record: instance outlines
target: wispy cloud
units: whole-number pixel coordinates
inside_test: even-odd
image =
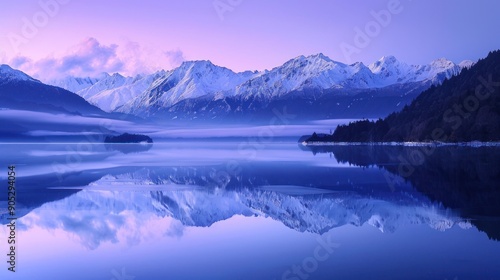
[[[3,64],[8,62],[7,59],[7,57],[5,51],[0,50],[0,64]]]
[[[12,66],[16,68],[25,67],[30,67],[30,65],[31,61],[26,57],[22,56],[18,56],[14,58],[13,58],[10,63],[11,65]]]
[[[63,55],[59,57],[50,56],[36,61],[24,56],[17,56],[6,62],[14,68],[20,69],[35,77],[44,81],[61,78],[66,76],[89,77],[95,77],[103,72],[112,73],[119,73],[131,76],[139,74],[150,73],[162,69],[169,69],[179,66],[181,62],[185,60],[184,53],[179,49],[169,51],[149,49],[140,45],[139,43],[130,41],[126,42],[121,45],[115,44],[106,45],[91,37],[84,40],[70,49]]]
[[[65,56],[59,61],[58,70],[62,72],[73,72],[94,73],[100,69],[110,72],[123,70],[124,64],[117,55],[117,51],[118,45],[114,44],[107,46],[101,44],[94,38],[88,38],[77,46],[77,50],[72,54]]]
[[[182,62],[186,60],[184,56],[184,53],[179,49],[175,49],[177,50],[172,50],[164,52],[165,55],[169,61],[169,62],[172,67],[176,67],[180,65]]]
[[[128,41],[118,48],[118,55],[122,60],[126,62],[124,66],[123,72],[132,75],[144,73],[150,73],[162,69],[171,69],[179,66],[185,59],[184,53],[179,49],[165,51],[160,49],[143,46],[136,42]]]

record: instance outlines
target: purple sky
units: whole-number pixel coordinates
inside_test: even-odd
[[[337,0],[191,0],[187,1],[59,0],[25,0],[4,2],[0,8],[0,61],[40,78],[58,77],[64,75],[95,75],[101,72],[118,72],[129,75],[161,69],[171,69],[185,60],[208,60],[236,71],[271,69],[298,55],[308,55],[321,52],[335,60],[347,63],[359,61],[369,64],[385,55],[394,55],[399,59],[411,64],[423,64],[443,56],[457,63],[465,59],[477,60],[500,46],[500,39],[494,28],[500,26],[500,1],[402,0],[341,1]],[[374,14],[379,14],[378,23]]]

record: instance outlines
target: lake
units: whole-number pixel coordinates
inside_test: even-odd
[[[238,139],[181,141],[173,139],[148,145],[110,145],[85,143],[63,144],[2,144],[1,149],[2,183],[0,252],[3,256],[0,279],[345,279],[500,279],[500,147],[463,147],[351,146],[305,147],[286,137],[262,141],[243,137]],[[15,273],[8,271],[9,235],[7,203],[8,168],[15,164],[16,178]]]

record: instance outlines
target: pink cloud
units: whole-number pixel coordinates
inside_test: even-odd
[[[87,38],[69,50],[62,57],[47,57],[36,61],[24,56],[18,56],[11,59],[8,63],[13,67],[21,70],[43,81],[61,78],[66,76],[89,77],[94,77],[99,76],[102,72],[113,73],[120,73],[124,75],[133,76],[138,74],[151,73],[157,70],[179,66],[181,62],[185,60],[183,52],[179,49],[171,51],[166,51],[150,49],[146,48],[135,42],[127,42],[122,45],[114,44],[107,45],[100,43],[96,38]]]
[[[58,72],[81,73],[88,75],[94,74],[97,72],[114,72],[121,71],[125,65],[118,57],[116,53],[118,45],[113,44],[109,46],[102,45],[94,38],[88,38],[80,43],[74,53],[63,57],[59,61]]]
[[[175,49],[177,50],[172,50],[164,52],[165,55],[169,61],[171,67],[176,67],[180,66],[180,64],[186,60],[184,54],[180,49]]]

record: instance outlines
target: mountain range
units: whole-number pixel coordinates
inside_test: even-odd
[[[294,196],[272,191],[253,189],[246,189],[216,193],[201,189],[197,190],[136,192],[133,196],[128,192],[108,192],[92,191],[93,187],[110,180],[119,180],[110,176],[91,186],[88,191],[83,191],[61,200],[46,204],[29,215],[36,216],[43,212],[51,214],[41,220],[49,219],[52,223],[46,228],[56,230],[67,221],[74,221],[78,226],[78,231],[73,232],[74,228],[68,227],[62,229],[81,238],[82,243],[92,250],[107,242],[109,236],[117,236],[119,231],[123,229],[124,223],[114,224],[114,217],[121,217],[127,213],[133,223],[132,232],[143,227],[141,220],[153,218],[166,221],[169,216],[177,221],[181,229],[192,227],[209,227],[218,222],[226,220],[236,215],[249,217],[254,216],[266,217],[275,220],[296,231],[323,234],[331,229],[348,225],[360,226],[368,224],[384,232],[394,232],[407,225],[424,224],[441,232],[456,226],[470,228],[470,224],[459,217],[442,209],[438,204],[426,201],[416,201],[408,205],[392,200],[373,200],[353,195]],[[94,226],[103,226],[110,231],[105,234],[77,234],[83,232],[101,232]],[[97,222],[84,224],[85,219],[80,215]],[[118,178],[122,180],[127,180],[126,176]],[[56,211],[63,208],[66,211]],[[48,221],[41,224],[48,225]]]
[[[43,225],[54,230],[65,224],[64,221],[73,221],[78,228],[78,232],[100,232],[94,226],[110,225],[103,227],[110,230],[109,234],[83,234],[82,238],[91,238],[83,241],[91,249],[95,249],[110,236],[114,236],[124,223],[113,224],[121,219],[110,219],[126,214],[131,215],[138,224],[134,224],[133,229],[141,229],[141,220],[157,217],[161,219],[171,217],[178,221],[181,227],[208,227],[237,215],[266,217],[275,220],[296,231],[323,234],[334,228],[350,224],[356,226],[369,224],[384,232],[394,232],[405,225],[414,224],[426,224],[437,230],[444,231],[456,225],[471,227],[469,223],[452,211],[447,211],[439,204],[430,200],[411,189],[387,195],[384,190],[373,190],[369,193],[351,191],[343,192],[295,186],[258,186],[257,182],[244,187],[222,189],[209,187],[209,176],[203,176],[203,168],[177,167],[173,168],[142,168],[126,173],[110,174],[92,182],[83,190],[56,201],[50,201],[40,206],[22,209],[24,215],[38,216],[42,212],[47,214],[42,219],[50,222],[42,222]],[[0,224],[8,224],[6,215],[0,215]],[[202,173],[195,179],[185,174],[197,174]],[[68,226],[63,229],[71,232],[73,228]],[[90,218],[97,223],[85,223]],[[245,180],[232,177],[231,180]],[[85,215],[85,220],[79,215]]]
[[[307,56],[299,56],[271,70],[236,73],[229,69],[215,65],[209,61],[189,61],[172,70],[133,77],[125,77],[119,74],[102,74],[96,78],[83,78],[69,77],[59,80],[46,81],[47,83],[75,92],[92,104],[107,112],[119,112],[149,118],[167,119],[206,120],[237,118],[251,119],[268,118],[274,108],[289,107],[301,118],[308,119],[343,117],[379,117],[395,111],[412,101],[420,92],[457,74],[474,64],[470,61],[463,61],[459,65],[445,59],[437,59],[426,65],[409,65],[398,60],[392,56],[386,56],[367,66],[362,63],[347,65],[333,60],[322,54]]]

